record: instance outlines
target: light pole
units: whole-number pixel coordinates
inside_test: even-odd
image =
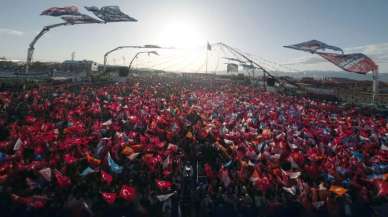
[[[29,71],[29,67],[32,61],[33,54],[35,49],[35,45],[40,38],[46,33],[50,31],[51,29],[62,26],[71,25],[70,23],[64,22],[62,23],[61,23],[45,26],[33,40],[29,45],[27,56],[26,67],[26,75]]]
[[[41,37],[52,29],[58,27],[70,25],[87,24],[106,24],[112,22],[137,22],[137,20],[133,18],[122,12],[118,6],[106,6],[101,8],[93,7],[84,7],[89,11],[96,15],[100,19],[96,19],[88,15],[79,13],[78,7],[74,6],[69,7],[65,7],[61,8],[57,7],[50,8],[42,12],[41,15],[45,15],[57,17],[61,17],[65,22],[44,26],[42,30],[34,38],[30,44],[27,52],[26,69],[26,74],[28,73],[32,60],[35,48],[35,45]]]
[[[108,55],[118,50],[126,48],[142,48],[142,46],[121,46],[117,47],[109,51],[104,54],[104,61],[103,72],[107,71],[106,70],[107,61]]]
[[[163,48],[157,45],[146,45],[142,46],[120,46],[113,49],[109,51],[104,54],[104,63],[103,72],[105,72],[106,71],[107,59],[110,54],[114,52],[119,50],[128,48],[143,49],[163,49]]]
[[[155,51],[143,51],[136,53],[132,60],[131,61],[128,68],[130,72],[133,63],[136,58],[141,54],[145,54],[145,53],[149,55],[151,54],[159,56],[159,54]]]

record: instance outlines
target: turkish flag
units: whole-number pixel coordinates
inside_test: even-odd
[[[116,193],[112,193],[102,192],[101,194],[103,198],[108,204],[112,204],[116,201],[117,197],[117,194]]]
[[[59,171],[55,171],[55,177],[60,188],[65,188],[70,186],[71,185],[71,181],[70,178],[64,175],[60,172]]]
[[[126,185],[123,185],[121,188],[120,193],[120,197],[130,202],[132,202],[136,197],[136,189],[134,187]]]
[[[102,170],[101,171],[101,177],[103,181],[109,185],[110,185],[113,179],[111,175],[108,173]]]
[[[160,180],[156,180],[156,184],[159,189],[162,190],[166,190],[172,187],[173,184],[171,182],[167,181]]]

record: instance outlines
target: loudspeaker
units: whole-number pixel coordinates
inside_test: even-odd
[[[271,78],[267,78],[267,85],[272,87],[275,86],[275,79]]]

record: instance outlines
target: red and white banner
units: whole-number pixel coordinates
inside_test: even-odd
[[[359,73],[361,74],[365,74],[372,71],[377,71],[378,67],[375,62],[365,55],[360,53],[348,54],[344,54],[324,53],[320,53],[320,52],[316,54],[318,54],[325,59],[334,64],[345,71]]]
[[[53,7],[46,10],[41,13],[41,15],[52,16],[59,17],[57,16],[72,15],[80,15],[80,14],[79,10],[77,6],[68,6],[66,7]]]

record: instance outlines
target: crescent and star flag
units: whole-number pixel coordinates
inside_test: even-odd
[[[283,47],[288,48],[314,53],[320,50],[330,49],[335,51],[339,51],[343,53],[343,50],[340,48],[335,46],[329,45],[320,41],[316,40],[312,40],[308,41],[292,45],[286,46]]]
[[[96,15],[99,18],[105,21],[106,22],[136,22],[138,21],[134,18],[133,18],[122,12],[118,6],[106,6],[99,9],[98,7],[92,6],[90,7],[84,7],[89,11],[90,11]]]
[[[80,14],[79,10],[77,6],[69,6],[65,7],[53,7],[43,11],[41,14],[42,15],[58,17],[58,16],[71,15],[80,15]]]
[[[119,193],[120,197],[130,202],[132,202],[136,197],[136,189],[134,187],[126,185],[123,185],[121,188]]]
[[[117,194],[116,193],[102,192],[101,194],[103,198],[108,204],[112,204],[116,201],[117,197]]]
[[[365,74],[371,71],[375,71],[379,68],[378,67],[375,62],[365,55],[361,53],[345,54],[323,53],[318,52],[317,54],[335,65],[340,68],[346,71],[351,72],[362,74]]]

